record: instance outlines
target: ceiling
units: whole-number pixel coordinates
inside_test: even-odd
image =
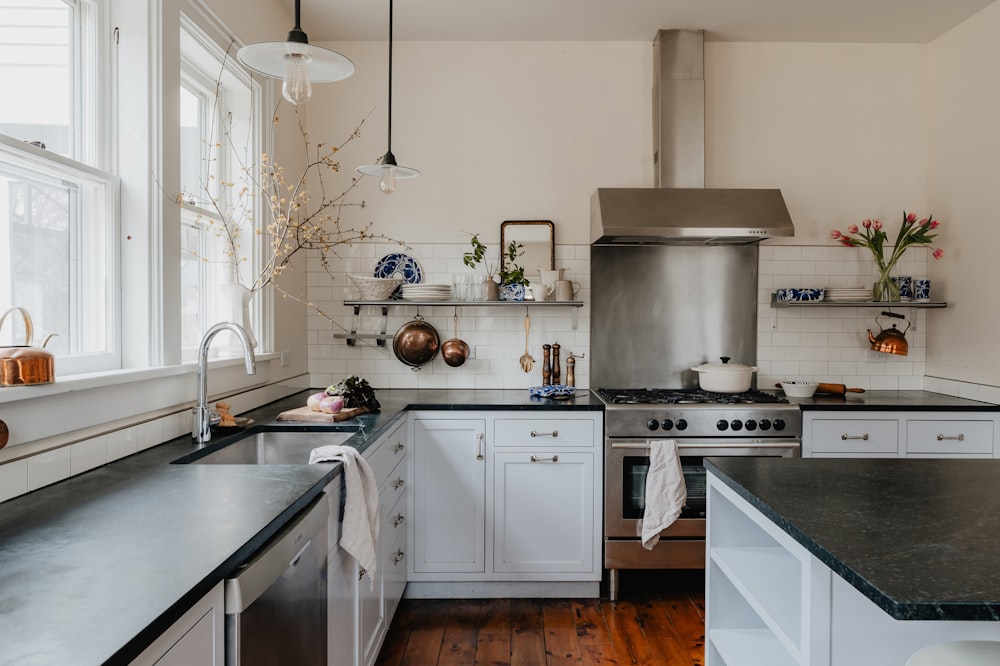
[[[703,28],[710,41],[927,43],[990,4],[995,0],[402,0],[394,4],[395,23],[394,40],[417,41],[652,41],[658,28]],[[387,38],[388,0],[301,0],[302,27],[312,41],[381,41]],[[292,17],[294,0],[280,0]]]

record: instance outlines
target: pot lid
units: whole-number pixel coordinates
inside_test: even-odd
[[[744,373],[748,371],[756,371],[758,368],[754,366],[749,366],[738,363],[729,363],[731,357],[720,357],[721,362],[717,363],[706,363],[692,368],[692,370],[700,372],[717,372]]]

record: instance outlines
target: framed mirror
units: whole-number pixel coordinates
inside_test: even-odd
[[[501,268],[506,268],[506,248],[513,241],[523,245],[523,254],[517,259],[516,264],[524,268],[525,275],[537,275],[538,269],[549,270],[554,270],[554,222],[541,220],[542,221],[504,221],[501,225]]]

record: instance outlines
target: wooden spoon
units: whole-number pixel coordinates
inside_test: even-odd
[[[525,335],[525,353],[519,358],[520,365],[523,372],[528,373],[532,370],[534,362],[534,358],[530,355],[528,346],[530,327],[530,314],[526,313],[524,321]]]

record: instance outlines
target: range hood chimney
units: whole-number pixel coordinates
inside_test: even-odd
[[[699,245],[752,244],[770,237],[793,236],[794,227],[779,189],[705,189],[704,134],[705,126],[704,32],[700,30],[660,30],[654,42],[653,134],[654,138],[654,188],[599,188],[591,197],[591,239],[594,244],[695,244]]]

